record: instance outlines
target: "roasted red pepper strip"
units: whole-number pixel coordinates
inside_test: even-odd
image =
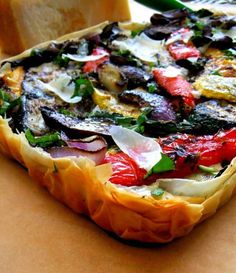
[[[83,68],[83,73],[97,72],[95,71],[97,71],[97,67],[101,64],[108,60],[109,58],[109,56],[105,56],[99,59],[94,61],[90,61],[86,62],[86,63]],[[102,48],[95,48],[92,53],[92,55],[100,55],[105,53],[107,54],[108,52]]]
[[[140,168],[134,160],[124,153],[122,152],[118,152],[120,153],[113,154],[109,154],[109,153],[106,155],[104,163],[111,163],[112,165],[113,173],[111,179],[110,177],[110,182],[127,186],[139,186],[144,184],[144,176],[147,172],[145,170]]]
[[[186,44],[180,41],[178,41],[169,45],[168,48],[169,53],[170,53],[174,60],[178,60],[190,58],[195,57],[199,58],[200,56],[200,52],[194,47],[192,43],[190,43]]]
[[[143,179],[146,172],[145,170],[138,167],[134,160],[122,152],[114,154],[107,154],[105,158],[105,163],[112,162],[113,173],[110,179],[112,183],[128,186],[138,186],[152,183],[158,178],[182,178],[193,173],[198,170],[198,166],[201,165],[209,166],[226,161],[231,161],[236,155],[236,128],[234,128],[229,130],[220,132],[214,135],[200,136],[196,136],[185,134],[175,134],[158,140],[164,153],[170,157],[175,161],[176,168],[175,170],[159,174],[153,174],[147,179]]]
[[[174,175],[171,177],[181,177],[181,170],[182,168],[190,174],[200,165],[210,166],[225,161],[231,161],[236,155],[236,128],[232,128],[232,129],[225,131],[220,132],[214,135],[198,136],[189,135],[185,134],[177,134],[164,138],[159,141],[164,153],[170,156],[175,158],[176,164],[176,170],[168,173]],[[185,168],[189,166],[189,171]]]
[[[167,48],[172,57],[176,60],[185,59],[195,57],[199,58],[201,55],[199,51],[193,44],[191,41],[187,41],[185,42],[184,40],[186,36],[191,31],[187,28],[183,28],[175,32],[171,35],[170,39],[177,37],[175,41],[167,46]]]
[[[173,77],[169,76],[168,75],[168,68],[157,68],[153,70],[153,74],[155,79],[157,83],[173,96],[179,96],[182,98],[185,105],[190,108],[194,108],[195,104],[194,97],[192,93],[193,90],[191,84],[181,76],[179,75]]]

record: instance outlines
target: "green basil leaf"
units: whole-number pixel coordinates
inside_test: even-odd
[[[6,114],[6,112],[12,109],[16,106],[21,104],[21,99],[20,97],[14,100],[11,100],[11,99],[10,95],[6,93],[6,92],[1,89],[0,90],[0,115],[2,116]]]
[[[153,83],[151,83],[147,85],[148,89],[149,94],[150,93],[155,93],[153,92],[157,91],[157,88],[155,84]]]
[[[73,98],[77,96],[82,97],[86,97],[92,95],[93,91],[94,93],[94,88],[90,80],[82,76],[80,76],[80,78],[75,79],[75,88],[74,93],[71,98]]]
[[[56,64],[61,67],[67,67],[69,62],[70,62],[70,59],[67,57],[65,57],[61,54],[63,53],[59,54],[58,54],[54,60],[53,63]]]
[[[164,172],[168,171],[175,170],[175,164],[173,160],[166,155],[162,153],[162,157],[160,161],[155,165],[154,165],[152,169],[147,172],[147,173],[144,177],[145,179],[149,177],[151,174],[155,173],[155,174]]]
[[[228,50],[224,50],[224,52],[225,56],[229,59],[233,59],[232,60],[236,57],[236,50],[232,49],[226,49]]]
[[[222,76],[220,73],[221,72],[217,69],[213,71],[209,74],[213,75]]]
[[[36,49],[32,49],[30,53],[30,56],[33,57],[40,57],[41,59],[43,51],[44,50],[40,49],[34,48]]]
[[[42,148],[46,148],[51,146],[54,145],[62,145],[63,142],[61,141],[60,134],[57,132],[50,134],[45,135],[40,137],[35,137],[28,128],[25,132],[25,135],[29,143],[33,146],[37,146]]]
[[[70,111],[65,108],[60,108],[58,112],[67,116],[75,117],[76,116],[75,113],[74,113]]]
[[[131,37],[133,38],[138,35],[139,35],[139,33],[143,30],[141,29],[135,29],[137,30],[132,30],[131,33]]]

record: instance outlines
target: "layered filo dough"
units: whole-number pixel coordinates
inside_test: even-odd
[[[112,167],[109,163],[96,166],[94,162],[85,157],[57,158],[52,158],[49,153],[38,147],[34,147],[30,146],[23,133],[13,133],[9,125],[9,119],[0,118],[0,151],[21,163],[28,171],[30,177],[48,190],[54,197],[70,207],[73,211],[87,215],[97,224],[101,227],[116,234],[121,238],[135,240],[143,242],[152,242],[165,243],[189,233],[193,228],[197,224],[209,217],[229,199],[235,191],[236,185],[236,160],[235,158],[219,178],[222,182],[218,190],[210,196],[203,197],[187,196],[179,196],[171,194],[166,199],[157,199],[149,195],[145,195],[146,188],[152,186],[129,187],[121,186],[110,183],[109,179],[112,173]],[[60,38],[54,42],[77,39],[91,33],[100,33],[108,23],[106,22],[91,28],[70,34]],[[31,48],[23,53],[7,61],[14,61],[29,55],[32,50]],[[51,43],[47,42],[36,47],[43,48]]]

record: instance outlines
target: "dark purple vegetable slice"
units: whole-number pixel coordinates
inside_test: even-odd
[[[223,29],[229,29],[235,26],[236,26],[236,16],[217,16],[219,17],[215,17],[211,18],[210,23],[211,21],[211,26],[214,27],[219,27]]]
[[[127,65],[132,66],[136,66],[137,64],[138,63],[134,60],[132,60],[129,56],[125,56],[117,54],[114,51],[110,56],[110,61],[114,64],[115,64],[119,66]]]
[[[146,35],[152,39],[157,40],[161,40],[169,38],[170,35],[178,29],[175,25],[166,25],[164,26],[150,26],[150,27],[145,29],[144,32]]]
[[[232,47],[233,47],[233,40],[232,38],[227,36],[222,36],[224,37],[221,37],[217,39],[214,40],[211,44],[211,46],[216,48],[224,50],[224,49],[228,49]]]
[[[112,123],[107,121],[90,118],[82,119],[77,118],[58,113],[58,112],[48,107],[41,107],[41,112],[46,124],[51,128],[59,131],[60,130],[66,133],[70,138],[74,138],[78,139],[84,136],[99,135],[106,137],[110,137],[109,129],[111,124]]]
[[[148,81],[152,79],[152,75],[144,71],[143,69],[131,66],[124,66],[120,67],[120,70],[127,80],[128,82],[128,88],[130,89],[141,86],[146,86],[148,82]]]
[[[188,13],[189,12],[185,9],[178,9],[176,10],[172,10],[165,12],[164,12],[160,14],[154,14],[151,18],[151,23],[154,25],[165,25],[169,23],[181,23],[182,20],[187,17]]]
[[[134,90],[128,90],[124,91],[120,96],[120,100],[131,103],[136,103],[141,107],[148,107],[152,108],[151,117],[152,119],[160,121],[176,121],[176,115],[174,111],[170,102],[164,97],[157,94],[152,94],[138,89]]]

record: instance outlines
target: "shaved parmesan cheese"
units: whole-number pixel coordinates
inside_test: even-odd
[[[191,30],[192,31],[188,31],[183,33],[179,33],[175,34],[169,38],[166,42],[166,45],[168,45],[177,41],[183,41],[184,43],[188,43],[191,38],[194,34],[195,33]]]
[[[44,89],[53,93],[59,97],[64,101],[68,103],[77,103],[83,98],[76,96],[78,97],[70,98],[73,96],[75,88],[75,85],[72,81],[71,83],[72,78],[69,75],[65,74],[60,74],[60,77],[54,79],[48,83],[45,83],[41,81],[39,81],[39,83],[42,89]]]
[[[157,163],[161,160],[161,154],[162,150],[159,144],[154,139],[142,136],[142,135],[129,129],[118,126],[113,126],[110,130],[111,135],[114,141],[120,149],[134,160],[138,164],[140,168],[144,168],[148,171]]]
[[[215,29],[213,36],[213,38],[217,40],[218,39],[225,38],[223,37],[227,36],[233,39],[234,41],[236,38],[236,27],[234,27],[230,28],[230,29],[226,31],[221,29]]]
[[[166,51],[164,47],[164,41],[158,41],[151,39],[143,33],[139,35],[135,36],[135,38],[131,38],[124,40],[116,40],[112,42],[113,45],[118,47],[123,50],[128,50],[135,56],[146,62],[156,62],[157,60],[157,54],[163,54],[163,51]]]
[[[187,179],[158,179],[159,185],[161,188],[175,195],[187,196],[204,197],[210,196],[216,192],[224,183],[226,179],[222,179],[222,176],[216,178],[200,182],[200,181],[193,180]]]
[[[65,58],[69,58],[71,60],[79,62],[83,62],[94,61],[98,60],[104,57],[104,56],[108,56],[109,54],[105,52],[103,54],[97,55],[92,55],[84,56],[76,54],[72,55],[74,54],[63,54],[62,57]]]
[[[232,38],[234,43],[235,41],[236,43],[236,26],[235,26],[231,28],[224,34],[227,36]]]

